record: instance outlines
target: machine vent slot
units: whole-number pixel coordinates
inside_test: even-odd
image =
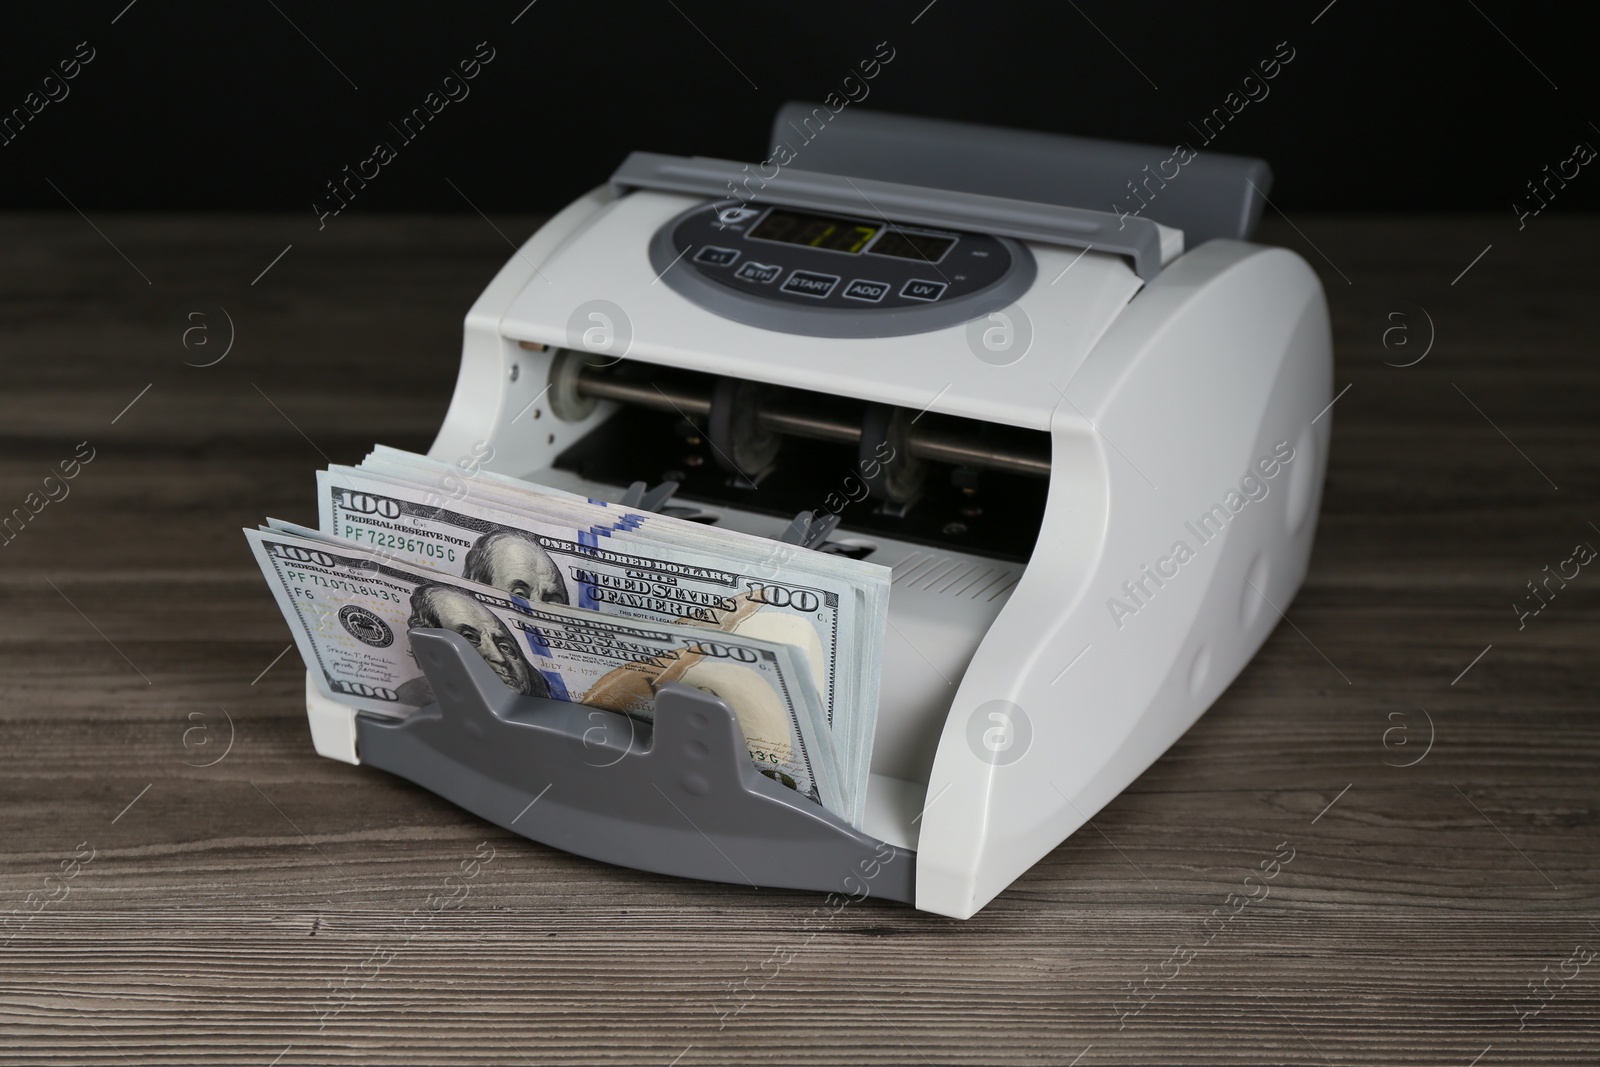
[[[913,552],[894,567],[891,584],[969,599],[985,599],[990,602],[1009,591],[1021,577],[1022,569],[997,563],[980,563],[931,553]]]

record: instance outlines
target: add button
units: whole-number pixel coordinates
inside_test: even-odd
[[[906,282],[900,292],[901,296],[910,299],[922,301],[933,301],[938,299],[943,293],[947,287],[946,283],[921,279],[913,279]]]
[[[890,289],[889,283],[860,279],[850,281],[842,293],[842,297],[874,303],[881,301]]]

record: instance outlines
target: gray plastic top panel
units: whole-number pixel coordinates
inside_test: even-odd
[[[1260,217],[1264,194],[1271,192],[1272,174],[1266,161],[1205,150],[1203,134],[1183,138],[1193,157],[1181,163],[1176,148],[1085,138],[883,113],[847,106],[835,114],[823,105],[792,102],[781,108],[775,119],[770,150],[786,144],[806,170],[893,182],[909,182],[1039,203],[1085,207],[1111,212],[1131,212],[1184,231],[1186,248],[1214,238],[1249,239]]]
[[[847,212],[901,223],[975,231],[1130,256],[1137,274],[1148,281],[1161,271],[1161,240],[1158,225],[1149,219],[1119,216],[1107,212],[927,186],[929,175],[918,185],[781,167],[770,179],[752,165],[701,157],[679,157],[634,151],[613,174],[610,182],[620,192],[640,188],[699,195],[712,199],[738,198],[819,211]]]

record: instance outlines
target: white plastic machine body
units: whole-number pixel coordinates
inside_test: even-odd
[[[589,481],[556,460],[619,411],[609,400],[578,421],[563,421],[550,409],[551,366],[560,351],[586,347],[638,364],[806,391],[1048,434],[1048,485],[1036,537],[1025,561],[854,528],[848,511],[833,540],[875,546],[868,558],[894,571],[865,833],[916,852],[915,906],[949,916],[968,918],[1126,788],[1218,698],[1272,631],[1306,575],[1327,456],[1332,350],[1323,290],[1309,266],[1292,252],[1218,238],[1184,252],[1181,233],[1138,219],[1073,210],[1028,221],[1027,204],[862,179],[840,183],[793,171],[733,199],[713,162],[634,156],[615,180],[559,212],[514,254],[468,313],[457,389],[430,455],[614,500],[626,483]],[[816,211],[853,197],[857,216],[942,232],[995,232],[1021,246],[1035,269],[1005,304],[922,329],[911,315],[884,329],[807,328],[806,307],[788,300],[781,322],[713,309],[668,281],[695,261],[694,248],[662,268],[662,235],[686,212],[750,198],[748,217],[776,205]],[[348,714],[308,692],[318,751],[355,762],[355,733]],[[776,538],[789,520],[768,510],[689,499],[718,525]],[[1144,240],[1136,254],[1095,248],[1098,237]],[[1002,329],[1000,352],[985,347],[983,330]],[[748,226],[723,243],[746,241]]]

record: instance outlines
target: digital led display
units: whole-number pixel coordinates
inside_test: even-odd
[[[916,233],[909,233],[890,227],[869,250],[873,254],[899,258],[921,260],[936,264],[956,242],[955,238]]]
[[[880,227],[854,220],[838,218],[774,209],[749,233],[750,238],[799,245],[858,255],[879,231]]]

